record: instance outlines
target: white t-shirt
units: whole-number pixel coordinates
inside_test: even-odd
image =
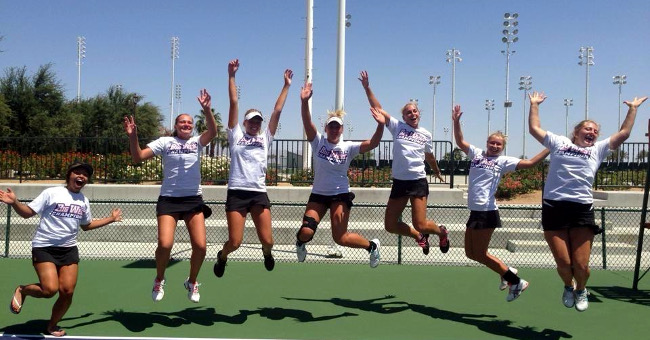
[[[314,177],[312,193],[330,196],[349,192],[349,180],[347,174],[351,161],[359,154],[360,150],[361,142],[341,141],[337,144],[332,144],[328,142],[326,137],[317,132],[316,138],[310,142],[313,151],[314,159]]]
[[[424,163],[425,153],[433,153],[432,134],[421,126],[415,129],[403,122],[399,121],[392,116],[387,127],[393,137],[393,154],[392,177],[401,180],[414,180],[426,178],[425,166]]]
[[[266,186],[265,182],[266,178],[268,151],[273,139],[273,137],[268,128],[261,134],[256,136],[252,136],[242,131],[241,127],[238,123],[233,129],[227,129],[231,160],[228,185],[228,189],[266,192]]]
[[[518,164],[521,160],[518,158],[507,156],[500,156],[490,157],[486,156],[483,150],[470,145],[468,156],[471,160],[469,174],[468,197],[468,208],[473,211],[489,211],[498,210],[496,203],[495,194],[502,175],[509,172],[515,171]]]
[[[74,193],[62,186],[45,189],[42,193],[27,205],[40,216],[40,221],[32,240],[32,247],[46,247],[50,246],[67,247],[72,247],[77,245],[77,237],[80,225],[87,225],[91,223],[92,219],[89,201],[82,193]]]
[[[163,137],[151,142],[147,145],[155,155],[162,155],[163,165],[163,178],[160,195],[165,196],[177,197],[196,196],[202,194],[201,184],[200,163],[200,155],[203,145],[200,145],[200,136],[194,136],[187,140],[182,139],[175,137]]]
[[[593,203],[593,195],[591,190],[596,173],[600,165],[610,152],[609,146],[610,138],[595,143],[594,146],[585,148],[573,144],[569,138],[551,133],[547,132],[543,145],[550,150],[550,166],[547,179],[545,185],[543,197],[544,199],[569,201],[587,204]]]

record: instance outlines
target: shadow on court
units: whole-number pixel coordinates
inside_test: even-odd
[[[617,286],[589,286],[588,288],[591,293],[595,292],[605,298],[630,303],[638,304],[644,306],[650,306],[650,291],[646,290],[634,290],[630,288]],[[590,302],[598,298],[593,295],[595,294],[590,294],[589,297]]]
[[[46,333],[47,325],[49,320],[45,319],[38,319],[36,320],[30,320],[24,323],[11,325],[0,329],[4,336],[10,336],[13,334],[38,335]],[[86,318],[92,316],[92,313],[87,313],[82,315],[74,317],[64,317],[61,321],[71,321]],[[38,337],[30,337],[30,339],[38,339]]]
[[[144,259],[142,260],[138,260],[127,264],[123,266],[123,268],[138,269],[154,269],[156,268],[156,264],[155,260],[151,259]],[[183,262],[180,260],[174,259],[170,259],[167,266],[170,267],[177,264]]]
[[[472,325],[485,332],[500,336],[510,337],[509,338],[526,340],[535,339],[553,339],[570,338],[574,337],[563,331],[550,329],[546,329],[539,331],[532,327],[515,327],[510,325],[514,322],[507,320],[498,320],[496,315],[480,314],[470,314],[458,313],[423,305],[407,303],[402,301],[378,302],[384,300],[395,298],[392,294],[380,298],[361,300],[343,299],[339,298],[323,299],[296,298],[282,297],[287,300],[313,302],[328,302],[341,307],[358,309],[367,312],[372,312],[386,314],[402,312],[408,310],[428,316],[432,318]]]

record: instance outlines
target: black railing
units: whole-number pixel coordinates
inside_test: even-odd
[[[162,164],[158,157],[134,165],[128,152],[128,141],[125,137],[119,138],[7,138],[0,138],[0,179],[19,180],[62,180],[65,174],[66,166],[76,159],[87,161],[95,167],[94,183],[127,183],[160,182],[162,178]],[[601,166],[594,184],[595,189],[608,189],[644,187],[648,156],[647,143],[624,143],[617,151],[613,152]],[[304,152],[309,145],[307,141],[298,139],[276,139],[270,149],[267,174],[267,184],[291,183],[296,186],[308,186],[312,183],[311,155]],[[349,177],[352,186],[390,187],[393,145],[392,141],[381,141],[378,147],[355,158],[350,165]],[[448,141],[434,141],[433,151],[446,183],[441,183],[433,176],[427,176],[430,183],[452,187],[456,184],[465,184],[469,169],[469,162],[465,160],[449,160],[453,145]],[[229,156],[227,148],[215,146],[213,151],[207,148],[202,159],[202,184],[225,184],[228,178]],[[465,183],[454,183],[456,177],[465,178]],[[147,145],[148,140],[141,139],[141,146]],[[427,174],[431,172],[427,164]]]

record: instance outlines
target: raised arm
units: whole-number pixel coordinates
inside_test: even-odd
[[[544,139],[546,136],[546,132],[543,128],[542,130],[539,117],[539,106],[546,98],[542,91],[540,93],[536,92],[529,93],[530,104],[529,119],[529,131],[533,137],[543,144]]]
[[[613,134],[610,138],[609,146],[611,150],[617,149],[623,142],[629,138],[630,134],[636,118],[637,108],[649,97],[645,97],[639,98],[635,97],[633,101],[623,101],[628,107],[628,111],[626,116],[619,131]]]
[[[82,230],[86,231],[91,230],[102,227],[111,223],[121,221],[122,219],[122,214],[121,209],[117,208],[113,208],[110,216],[104,218],[92,220],[90,224],[86,225],[81,225]]]
[[[377,147],[379,144],[383,135],[384,128],[385,124],[385,115],[380,111],[384,111],[380,108],[371,107],[370,110],[373,117],[378,124],[375,132],[371,138],[367,140],[363,141],[360,147],[360,153],[364,153],[373,149]]]
[[[465,154],[469,153],[470,144],[464,139],[460,122],[460,119],[463,113],[461,110],[460,105],[456,105],[452,112],[452,117],[455,139],[457,145]]]
[[[540,162],[547,157],[550,153],[549,149],[543,148],[545,149],[533,157],[529,159],[523,159],[517,164],[516,168],[517,170],[530,168],[534,166]]]
[[[305,83],[301,90],[300,96],[301,100],[301,114],[306,136],[309,142],[313,141],[317,134],[317,130],[312,121],[309,106],[309,101],[313,93],[312,88],[312,83]]]
[[[438,166],[437,163],[435,156],[431,153],[425,152],[425,160],[429,165],[433,172],[436,178],[438,178],[441,182],[445,182],[441,175],[441,171]]]
[[[288,94],[288,91],[292,81],[293,73],[289,68],[284,71],[284,85],[278,98],[275,105],[269,121],[268,125],[271,135],[275,135],[280,117],[283,108]]]
[[[229,62],[228,66],[229,84],[229,111],[228,128],[231,129],[235,127],[238,123],[238,97],[236,84],[235,80],[235,76],[237,71],[239,67],[239,59],[234,59]]]
[[[378,100],[370,88],[369,83],[369,79],[367,71],[366,72],[365,70],[360,72],[360,76],[358,79],[360,80],[365,92],[370,105],[372,107],[381,109],[382,107]]]
[[[142,149],[139,144],[137,133],[137,126],[135,120],[133,116],[125,116],[123,125],[126,133],[129,139],[129,145],[130,153],[132,157],[132,161],[137,164],[145,160],[153,157],[154,155],[153,151],[149,148]]]
[[[8,187],[6,192],[1,190],[0,191],[0,201],[6,204],[11,206],[22,218],[27,218],[31,217],[37,214],[29,206],[25,204],[20,202],[13,191]]]
[[[217,128],[216,121],[211,109],[211,97],[206,89],[202,89],[199,96],[197,98],[202,108],[202,111],[204,115],[207,129],[201,134],[200,139],[200,144],[204,146],[208,145],[216,136],[217,132]]]

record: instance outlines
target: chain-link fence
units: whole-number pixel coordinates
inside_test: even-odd
[[[356,232],[369,239],[378,238],[381,242],[381,260],[383,264],[437,265],[456,266],[479,265],[466,257],[463,246],[465,227],[469,212],[464,205],[430,205],[427,212],[428,218],[446,226],[450,233],[451,248],[446,255],[437,250],[438,239],[434,234],[430,238],[432,248],[429,255],[424,256],[414,239],[398,237],[385,231],[383,225],[385,205],[371,204],[355,204],[352,210],[348,230]],[[153,259],[157,241],[157,226],[155,212],[155,201],[92,201],[91,206],[95,218],[109,215],[112,207],[121,207],[124,220],[94,231],[80,232],[79,239],[80,256],[84,259],[126,259],[130,260]],[[489,251],[509,265],[517,267],[554,268],[555,264],[544,238],[541,228],[541,206],[500,206],[503,227],[494,232]],[[592,268],[623,270],[633,270],[636,258],[641,208],[601,208],[596,210],[596,222],[605,228],[605,232],[594,239],[591,260]],[[278,262],[296,262],[295,247],[296,235],[305,207],[304,203],[275,203],[272,208],[272,220],[274,243],[274,256]],[[0,244],[5,257],[26,258],[31,254],[31,241],[39,216],[23,219],[7,206],[0,213],[1,225],[0,230],[5,237]],[[343,258],[329,257],[329,249],[333,244],[328,213],[319,225],[314,239],[307,244],[307,262],[352,263],[368,263],[368,253],[362,249],[343,248]],[[207,201],[214,214],[206,220],[208,248],[206,260],[214,260],[229,235],[223,201]],[[262,261],[262,251],[250,216],[246,222],[242,247],[230,255],[229,259],[237,261]],[[189,258],[191,251],[188,233],[183,222],[179,221],[172,255],[172,259],[185,260]],[[650,241],[646,235],[641,253],[641,268],[650,268]],[[410,224],[410,207],[403,214],[403,221]]]

